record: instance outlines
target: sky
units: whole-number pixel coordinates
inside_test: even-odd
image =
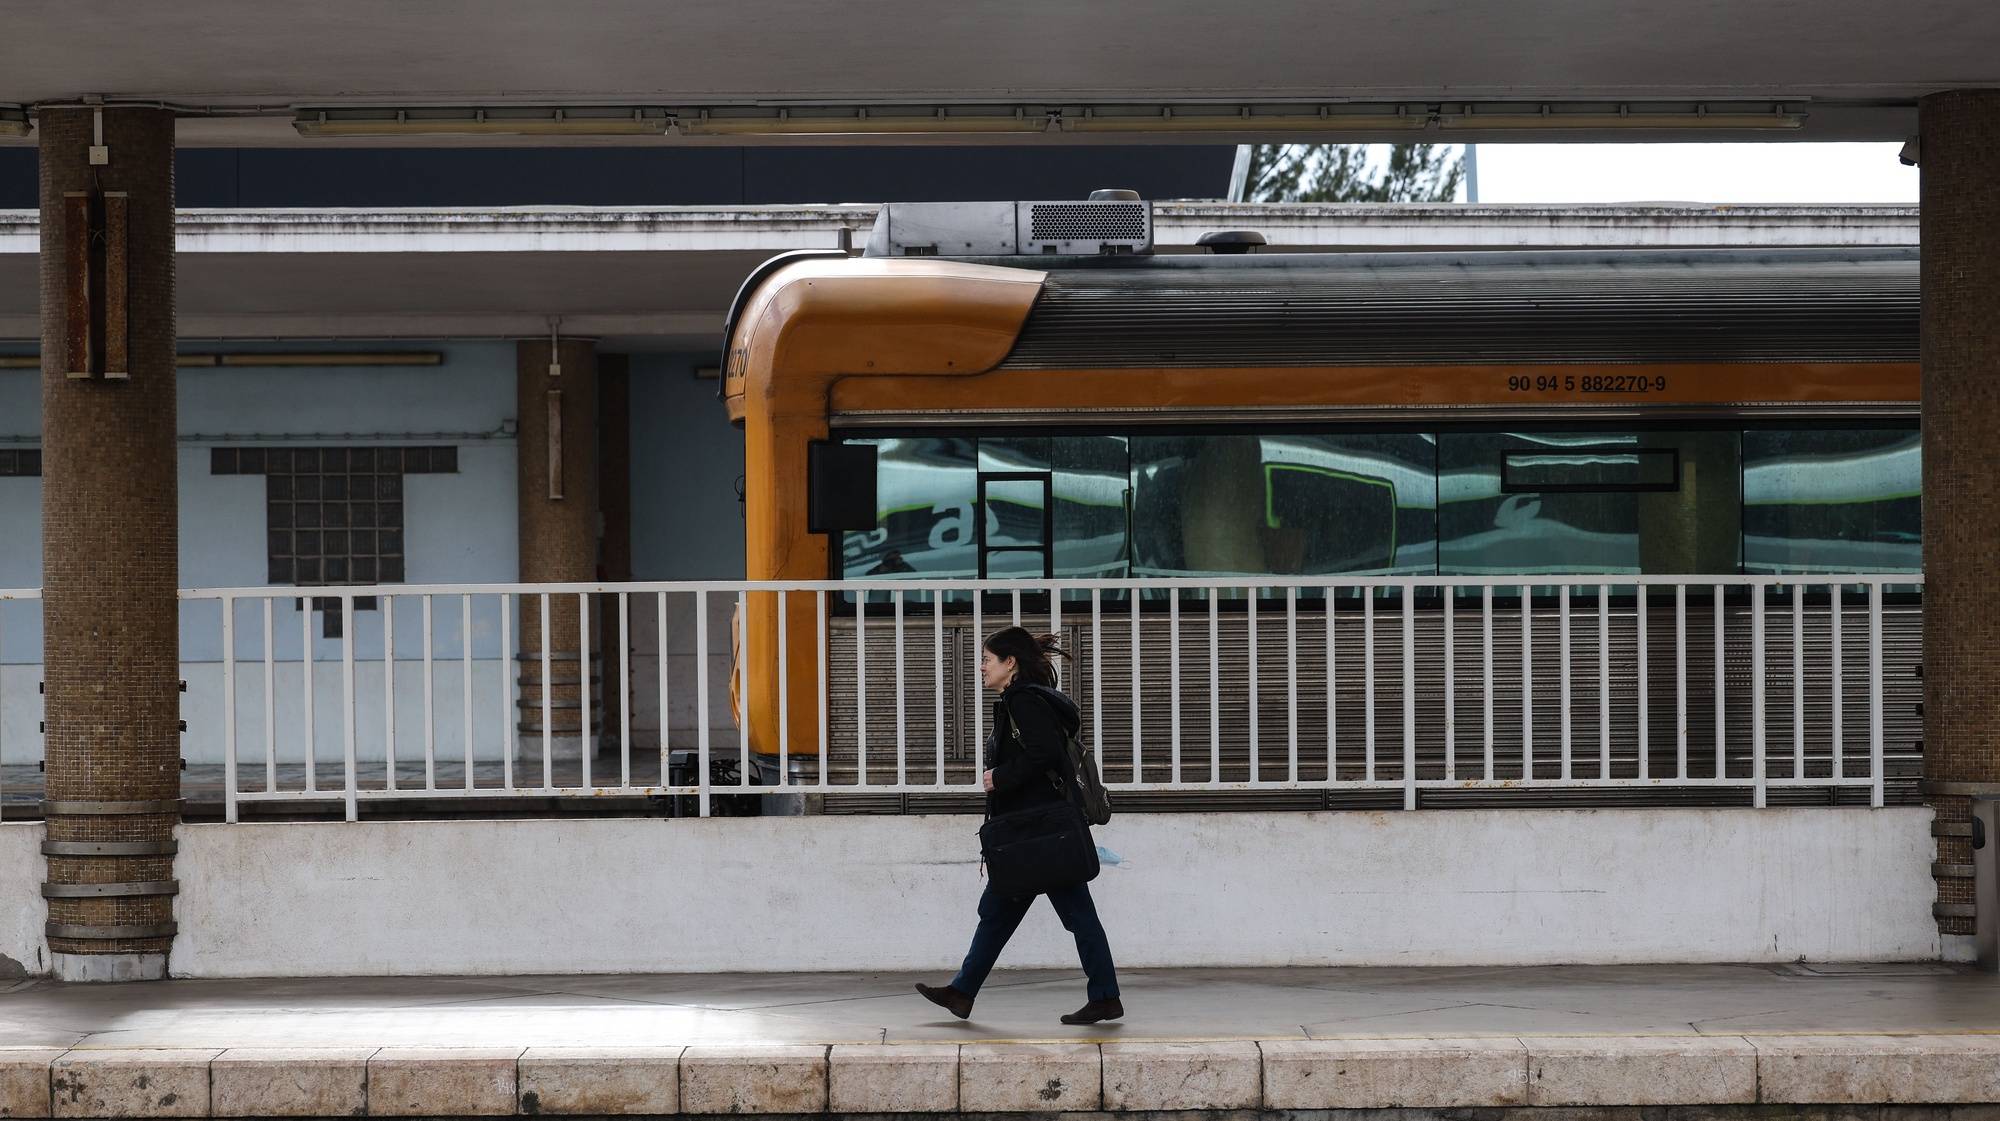
[[[1900,164],[1898,143],[1785,143],[1511,144],[1483,144],[1477,148],[1480,203],[1653,202],[1819,203],[1860,202],[1915,204],[1918,200],[1918,169]]]

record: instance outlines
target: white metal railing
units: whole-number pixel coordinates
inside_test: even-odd
[[[1884,804],[1886,648],[1908,662],[1917,609],[1885,609],[1885,590],[1921,588],[1920,575],[1842,575],[1833,577],[1559,575],[1359,579],[749,582],[261,588],[183,591],[183,627],[215,635],[226,818],[244,802],[338,800],[351,820],[364,800],[461,797],[687,796],[707,816],[713,795],[977,793],[990,704],[976,684],[980,637],[1014,621],[1065,635],[1078,657],[1066,680],[1111,789],[1137,792],[1380,791],[1412,809],[1427,792],[1637,788],[1738,788],[1758,807],[1783,787],[1860,788],[1873,806]],[[541,686],[524,734],[517,652],[524,619],[545,635],[570,616],[585,650],[607,603],[618,635],[559,700]],[[601,724],[607,684],[619,699],[602,734],[616,742],[616,758],[566,748],[555,712],[575,710],[584,736]],[[743,697],[771,696],[752,721],[771,784],[753,786],[752,742],[729,715],[731,664]],[[339,638],[316,635],[322,616],[296,607],[301,592],[336,603]],[[540,681],[562,680],[545,640],[528,658]],[[657,747],[635,748],[635,707],[660,727]],[[735,782],[718,781],[713,764],[735,762]]]

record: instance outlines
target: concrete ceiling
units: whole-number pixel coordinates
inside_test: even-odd
[[[638,0],[349,0],[311,5],[229,0],[136,4],[120,0],[47,0],[9,5],[0,67],[0,101],[27,104],[93,95],[164,100],[199,110],[265,110],[274,115],[190,120],[183,142],[205,144],[299,143],[288,115],[298,105],[621,104],[676,106],[977,103],[1176,104],[1239,100],[1596,101],[1776,99],[1807,113],[1807,138],[1896,137],[1908,130],[1916,97],[1940,89],[2000,85],[2000,5],[1988,0],[1489,0],[1263,0],[1250,4],[1195,0],[1077,3],[1072,0],[844,0],[735,0],[719,4]]]

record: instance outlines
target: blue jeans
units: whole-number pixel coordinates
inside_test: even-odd
[[[1093,1001],[1114,999],[1120,995],[1108,940],[1096,912],[1086,883],[1046,894],[1066,929],[1073,933],[1080,959],[1088,979],[1088,998]],[[976,996],[1003,949],[1037,897],[1008,897],[996,895],[989,886],[983,894],[978,907],[979,922],[969,950],[951,987],[970,996]]]

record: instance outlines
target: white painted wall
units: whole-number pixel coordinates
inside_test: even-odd
[[[258,587],[266,585],[264,482],[260,476],[212,475],[209,452],[219,444],[454,444],[460,449],[456,474],[405,476],[406,581],[466,584],[517,580],[516,453],[512,438],[473,439],[470,434],[496,434],[515,411],[513,343],[496,342],[440,344],[446,361],[436,368],[190,368],[178,375],[179,584],[183,587]],[[41,757],[39,682],[41,627],[39,604],[0,604],[0,763],[29,763]],[[214,604],[184,605],[181,629],[182,677],[189,682],[183,755],[192,763],[219,763],[223,757],[220,612]],[[40,479],[0,479],[0,588],[40,586]],[[289,602],[273,610],[280,761],[304,759],[300,615]],[[436,669],[436,745],[440,755],[463,756],[461,646],[456,601],[438,601],[434,628]],[[502,674],[496,611],[488,599],[474,617],[476,758],[499,757]],[[363,760],[382,758],[381,612],[356,614],[358,755]],[[239,693],[239,743],[260,760],[263,745],[261,609],[247,604],[238,615]],[[314,637],[316,759],[341,758],[340,641]],[[32,441],[39,431],[39,371],[0,371],[0,439]],[[422,757],[422,669],[398,667],[399,756]],[[398,658],[421,658],[419,604],[398,604]]]
[[[40,975],[47,967],[43,930],[47,907],[38,890],[44,876],[45,859],[38,851],[44,832],[41,822],[0,822],[0,979],[23,972]]]
[[[1126,860],[1092,886],[1122,966],[1420,965],[1935,959],[1941,953],[1931,903],[1929,809],[1793,809],[1544,810],[1148,815],[1118,818],[1098,836]],[[174,973],[185,976],[672,971],[950,969],[964,953],[980,891],[974,817],[913,816],[764,819],[638,819],[198,825],[182,827]],[[1005,966],[1073,967],[1074,947],[1049,908],[1038,907],[1002,960]]]

